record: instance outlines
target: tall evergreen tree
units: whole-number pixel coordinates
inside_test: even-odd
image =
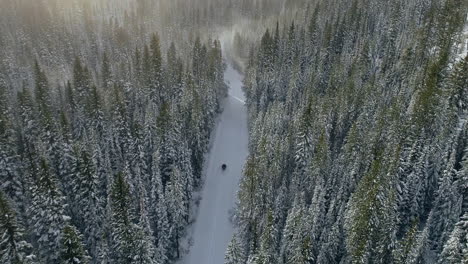
[[[83,263],[85,264],[89,263],[89,258],[82,242],[82,236],[79,232],[74,226],[66,225],[63,230],[61,252],[61,263],[68,264],[79,264]]]
[[[468,263],[468,213],[465,213],[456,224],[449,238],[444,246],[439,263],[446,263],[450,264],[459,263],[465,264]]]
[[[93,157],[85,149],[79,153],[76,162],[76,173],[73,182],[74,187],[73,192],[75,195],[74,199],[76,208],[72,208],[75,215],[74,219],[83,233],[85,238],[84,242],[90,253],[93,258],[97,256],[96,249],[101,236],[103,212],[102,207],[102,202],[99,195],[99,181]]]
[[[30,220],[30,224],[34,231],[34,235],[38,252],[38,256],[40,260],[49,263],[60,263],[60,242],[63,227],[70,218],[65,213],[65,202],[62,194],[57,185],[57,181],[50,169],[46,159],[42,157],[38,166],[37,178],[37,182],[32,191],[32,203],[29,209]]]
[[[131,203],[128,183],[126,181],[126,176],[121,172],[116,175],[111,191],[111,197],[112,221],[111,219],[112,230],[113,250],[115,253],[114,259],[115,263],[124,264],[132,264],[136,253],[135,246],[134,210]]]
[[[0,171],[0,190],[2,190],[19,205],[22,205],[21,201],[24,197],[23,188],[23,181],[19,175],[20,171],[19,164],[19,156],[16,151],[18,142],[15,137],[15,132],[13,128],[14,121],[8,98],[8,88],[3,80],[0,79],[0,167],[2,168]]]
[[[158,34],[153,34],[150,45],[151,54],[150,65],[150,97],[154,102],[158,102],[162,99],[164,94],[163,86],[162,57],[160,47],[160,40]]]
[[[23,264],[34,263],[35,256],[32,253],[32,245],[26,241],[24,231],[18,221],[16,213],[4,193],[0,190],[0,262],[7,264]]]
[[[223,264],[240,264],[245,262],[245,258],[243,254],[243,251],[237,237],[234,235],[231,240],[227,248],[225,258],[225,263]]]

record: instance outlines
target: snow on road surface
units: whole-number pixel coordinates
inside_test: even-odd
[[[243,77],[228,64],[224,77],[229,87],[229,94],[224,103],[224,110],[221,115],[219,123],[214,134],[213,143],[205,169],[206,174],[196,221],[193,225],[193,234],[189,234],[193,243],[187,255],[182,258],[181,263],[188,264],[223,264],[226,249],[234,231],[233,226],[229,219],[229,213],[235,205],[237,191],[244,163],[248,154],[247,112],[244,104],[245,98],[241,89]],[[224,163],[228,166],[225,171],[220,168]]]

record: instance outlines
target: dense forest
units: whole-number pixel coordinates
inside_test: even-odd
[[[107,0],[0,0],[0,263],[171,263],[180,257],[179,243],[191,221],[192,193],[203,185],[202,169],[215,121],[222,108],[221,101],[226,95],[227,87],[223,80],[224,64],[221,43],[217,36],[242,19],[252,21],[265,19],[284,9],[283,1],[243,1],[203,0],[197,1]]]
[[[140,25],[142,14],[128,15],[132,9],[119,14],[119,6],[115,6],[115,16],[106,8],[105,1],[82,1],[80,6],[69,7],[61,1],[1,1],[0,72],[0,263],[168,263],[179,257],[178,244],[187,224],[192,191],[201,184],[201,170],[211,131],[227,88],[223,81],[224,65],[219,41],[195,37],[190,41],[175,43],[185,35],[172,39],[161,39],[156,31],[143,28],[133,31],[133,26]],[[189,50],[182,54],[179,50]]]
[[[168,264],[177,262],[183,254],[180,244],[193,220],[194,193],[203,187],[205,161],[228,87],[223,78],[227,63],[232,63],[245,74],[244,85],[249,121],[249,156],[245,165],[233,221],[237,230],[226,251],[226,264],[398,263],[468,263],[468,4],[462,0],[190,0],[0,0],[0,264],[23,264],[95,263],[104,264]]]
[[[234,236],[227,250],[226,263],[440,263],[468,263],[468,57],[466,53],[466,34],[467,2],[458,0],[434,1],[400,1],[354,0],[350,1],[311,1],[306,23],[295,21],[270,27],[249,53],[244,82],[249,112],[250,155],[245,166],[236,217],[240,232]]]

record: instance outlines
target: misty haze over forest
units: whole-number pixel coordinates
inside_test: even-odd
[[[0,0],[0,263],[11,264],[224,264],[282,264],[413,263],[468,264],[468,3],[463,0],[37,0]]]

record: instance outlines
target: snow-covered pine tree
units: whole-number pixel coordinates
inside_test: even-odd
[[[77,153],[76,168],[75,176],[73,179],[73,192],[75,196],[74,198],[76,208],[72,211],[77,215],[73,219],[84,235],[84,242],[89,252],[90,255],[94,260],[97,256],[96,249],[102,234],[103,215],[102,202],[99,193],[99,181],[94,160],[95,160],[87,150],[83,149]]]
[[[60,263],[67,264],[85,264],[89,263],[89,257],[82,241],[82,236],[79,232],[74,226],[70,225],[66,225],[63,230],[62,233],[60,253],[61,259]]]
[[[151,38],[150,47],[151,53],[149,73],[150,78],[149,79],[149,89],[150,93],[149,94],[150,98],[154,103],[158,104],[163,101],[164,88],[162,66],[162,58],[160,46],[160,40],[158,34],[153,34]]]
[[[464,264],[468,263],[468,213],[464,213],[464,214],[456,224],[449,238],[443,248],[442,252],[440,256],[439,263],[453,264],[458,263]]]
[[[35,257],[32,253],[32,245],[26,241],[24,231],[17,219],[17,215],[4,193],[0,190],[0,262],[6,264],[33,264]]]
[[[39,260],[48,263],[60,263],[60,240],[62,236],[62,232],[64,225],[71,219],[65,213],[65,206],[64,198],[61,192],[58,188],[55,176],[51,172],[47,161],[43,156],[38,165],[36,185],[33,186],[31,191],[32,195],[32,204],[28,211],[29,217],[30,225],[34,230],[34,246],[37,246]]]
[[[271,210],[267,216],[266,223],[260,239],[260,247],[258,251],[257,259],[255,263],[258,264],[265,264],[269,263],[273,264],[277,263],[278,258],[276,255],[276,247],[277,243],[275,235],[276,235],[276,230],[274,230],[273,216]]]
[[[366,263],[374,258],[378,259],[385,255],[385,252],[374,252],[378,245],[380,240],[385,236],[390,234],[377,233],[382,227],[385,221],[377,221],[380,217],[388,222],[392,219],[385,219],[385,200],[381,199],[385,196],[384,190],[380,189],[383,182],[381,174],[382,172],[383,160],[382,153],[379,153],[368,172],[361,180],[349,203],[349,211],[348,211],[345,225],[347,232],[347,247],[354,263]],[[375,235],[369,235],[369,232],[375,232]],[[380,254],[379,258],[376,254]]]
[[[160,145],[159,149],[160,155],[160,161],[159,163],[162,180],[164,186],[170,179],[173,167],[176,160],[176,140],[179,134],[172,125],[173,120],[171,106],[169,103],[163,103],[160,109],[159,115],[157,118],[157,126],[156,124]]]
[[[14,121],[8,99],[8,88],[4,80],[0,76],[0,168],[2,168],[0,171],[0,190],[2,190],[20,206],[23,206],[22,199],[24,199],[23,186],[22,179],[19,174],[19,162],[18,160],[19,156],[16,152],[16,145],[15,132],[12,126],[15,120]]]
[[[231,240],[227,248],[225,256],[225,263],[223,264],[241,264],[245,263],[245,258],[241,244],[238,241],[238,239],[236,235],[234,235]]]
[[[188,212],[187,207],[188,201],[186,198],[185,188],[181,173],[178,168],[173,168],[171,177],[169,182],[167,186],[167,190],[168,214],[172,228],[170,229],[171,245],[168,253],[173,252],[172,258],[179,258],[180,254],[179,249],[179,240],[182,238],[185,227],[187,223],[187,219]]]
[[[104,51],[102,58],[101,69],[101,75],[102,83],[102,87],[106,90],[113,86],[113,77],[109,60],[107,53]]]
[[[31,93],[28,87],[24,87],[22,91],[18,92],[19,110],[20,119],[19,124],[21,132],[20,133],[20,140],[23,146],[23,154],[24,160],[23,166],[28,169],[25,173],[29,173],[32,179],[38,179],[34,173],[37,169],[38,157],[37,143],[36,141],[39,136],[39,127],[36,118],[34,110],[34,103],[32,98]]]
[[[280,258],[282,263],[286,263],[288,259],[290,259],[293,253],[292,252],[293,248],[292,245],[295,239],[296,233],[300,232],[300,222],[303,216],[305,208],[304,210],[303,198],[301,194],[297,194],[295,198],[293,206],[289,211],[286,220],[284,228],[282,234],[283,236],[281,241]]]
[[[135,226],[136,240],[136,245],[137,255],[134,263],[145,264],[158,264],[158,261],[156,257],[155,243],[153,234],[154,233],[150,225],[148,213],[148,198],[145,187],[140,179],[137,185],[137,189],[140,194],[139,208],[138,213],[140,217],[139,218],[138,225]]]
[[[157,243],[156,255],[161,264],[168,264],[171,256],[171,232],[171,228],[168,215],[168,199],[166,198],[166,194],[163,190],[163,186],[161,181],[158,182],[161,183],[157,185],[157,194],[158,198],[156,208],[157,224],[157,228],[155,231],[156,235]]]
[[[135,246],[136,239],[134,219],[134,209],[131,202],[129,188],[125,174],[121,172],[116,175],[110,194],[111,202],[110,200],[112,213],[111,224],[112,228],[111,228],[113,259],[114,262],[120,264],[129,264],[133,262],[137,253]]]

